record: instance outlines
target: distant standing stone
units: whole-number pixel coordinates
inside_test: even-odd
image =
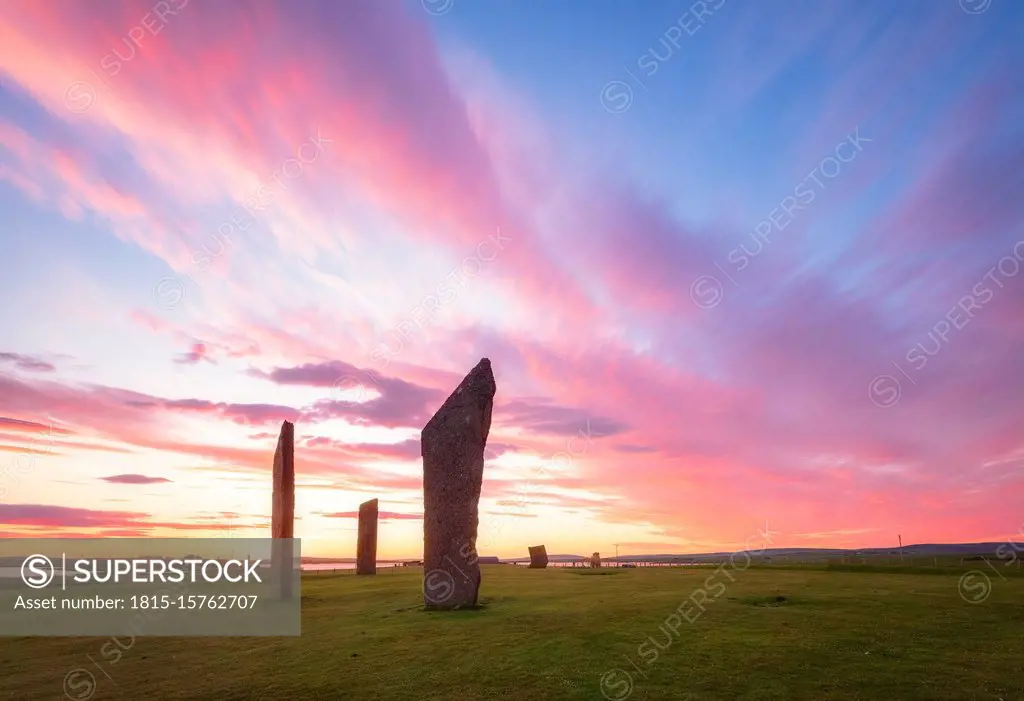
[[[590,563],[591,567],[596,568],[601,568],[601,560],[600,556],[598,552],[594,552],[590,559]]]
[[[548,557],[546,552],[546,548],[543,544],[538,546],[532,546],[528,548],[531,561],[529,567],[532,568],[546,568],[548,564]]]
[[[294,426],[291,422],[283,421],[274,458],[273,471],[272,522],[271,527],[273,543],[272,561],[275,567],[276,587],[279,597],[283,599],[291,599],[292,589],[292,564],[293,556],[292,539],[294,535],[295,478],[294,467]]]
[[[471,607],[477,604],[481,578],[476,545],[479,501],[482,485],[485,446],[490,427],[496,386],[489,359],[483,358],[464,379],[425,426],[421,434],[421,450],[424,468],[424,599],[427,608],[452,609]]]
[[[356,573],[360,575],[376,575],[376,564],[378,520],[378,499],[372,499],[360,505],[358,515],[357,564]]]

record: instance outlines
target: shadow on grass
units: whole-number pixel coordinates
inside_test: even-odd
[[[490,602],[485,601],[472,606],[464,606],[454,609],[448,609],[441,607],[423,605],[415,608],[423,612],[430,613],[439,613],[447,615],[475,615],[486,611],[490,606]]]
[[[430,606],[423,604],[409,606],[397,608],[392,611],[395,613],[417,612],[428,613],[457,614],[469,615],[481,613],[486,611],[492,603],[489,599],[481,602],[474,606],[465,606],[454,609],[449,609],[437,606]]]
[[[799,604],[800,602],[783,595],[776,595],[772,596],[743,597],[736,600],[742,604],[761,607],[768,606],[774,607]]]

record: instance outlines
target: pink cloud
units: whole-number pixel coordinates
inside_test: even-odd
[[[31,372],[53,372],[57,369],[52,363],[39,359],[38,357],[8,352],[0,352],[0,363],[7,363],[11,364],[18,369]]]
[[[182,354],[175,358],[175,362],[181,364],[196,364],[203,361],[213,364],[217,363],[209,354],[207,346],[199,341],[192,344],[190,351]]]
[[[267,372],[254,370],[252,374],[278,384],[332,388],[334,397],[319,401],[303,415],[310,420],[321,421],[331,418],[345,418],[362,423],[371,423],[391,427],[423,425],[443,399],[442,391],[420,386],[395,377],[387,376],[377,371],[358,368],[341,360],[292,367],[278,367]],[[341,393],[357,389],[360,401],[340,399]],[[379,395],[367,399],[370,394]]]
[[[0,444],[0,452],[19,453],[35,455],[47,455],[54,452],[50,450],[17,445]]]
[[[377,518],[382,521],[405,520],[422,520],[424,514],[407,513],[380,511]],[[359,515],[357,510],[352,512],[322,513],[318,515],[328,518],[349,519],[358,519]]]
[[[137,474],[121,474],[101,478],[104,482],[121,484],[144,485],[162,483],[169,483],[172,481],[166,478],[153,477]]]
[[[122,535],[116,537],[135,537],[151,535],[153,530],[163,529],[191,531],[228,530],[233,526],[229,523],[189,523],[158,521],[151,520],[150,515],[142,512],[85,509],[50,505],[28,504],[0,504],[0,525],[14,526],[28,530],[15,537],[76,537],[66,532],[72,529],[98,530],[102,528],[105,532],[130,533],[135,535]],[[33,531],[38,531],[51,528],[51,533],[37,536]],[[83,537],[97,537],[98,533],[93,535]]]
[[[71,432],[64,429],[48,424],[5,417],[0,417],[0,430],[50,435],[53,434],[67,434]]]
[[[9,525],[54,528],[99,528],[135,526],[149,516],[143,512],[93,510],[81,508],[32,504],[0,504],[0,525]]]
[[[296,421],[300,414],[298,410],[283,406],[260,404],[242,404],[216,403],[198,399],[184,399],[182,400],[163,400],[160,404],[164,409],[189,413],[212,414],[228,419],[235,423],[254,426],[280,424],[281,421]]]

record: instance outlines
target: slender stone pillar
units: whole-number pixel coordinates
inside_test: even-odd
[[[594,552],[591,557],[590,562],[590,566],[593,568],[601,568],[601,560],[599,552]]]
[[[356,570],[357,575],[376,575],[378,516],[378,499],[372,499],[360,505],[358,515],[357,565]]]
[[[275,569],[277,595],[282,599],[290,599],[292,595],[293,561],[293,553],[292,540],[294,536],[295,477],[294,470],[294,426],[291,422],[283,421],[275,454],[273,468],[273,493],[271,535],[274,540],[272,550],[272,559]]]
[[[485,446],[489,432],[496,386],[489,359],[483,358],[465,378],[426,425],[420,435],[424,469],[424,599],[426,608],[454,609],[477,605],[481,578],[476,545],[479,501],[482,485]]]

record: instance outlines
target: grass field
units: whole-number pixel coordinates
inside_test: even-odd
[[[746,570],[691,568],[530,570],[505,566],[485,566],[479,611],[424,612],[418,570],[408,568],[364,578],[348,574],[304,576],[302,637],[274,639],[143,638],[121,640],[123,649],[110,646],[110,638],[4,639],[0,646],[0,699],[84,699],[337,700],[603,699],[778,699],[783,700],[1024,699],[1024,577],[992,577],[987,597],[977,577],[965,592],[980,603],[969,603],[958,591],[959,574],[897,573],[816,569],[750,568]],[[707,597],[703,614],[693,603]]]

